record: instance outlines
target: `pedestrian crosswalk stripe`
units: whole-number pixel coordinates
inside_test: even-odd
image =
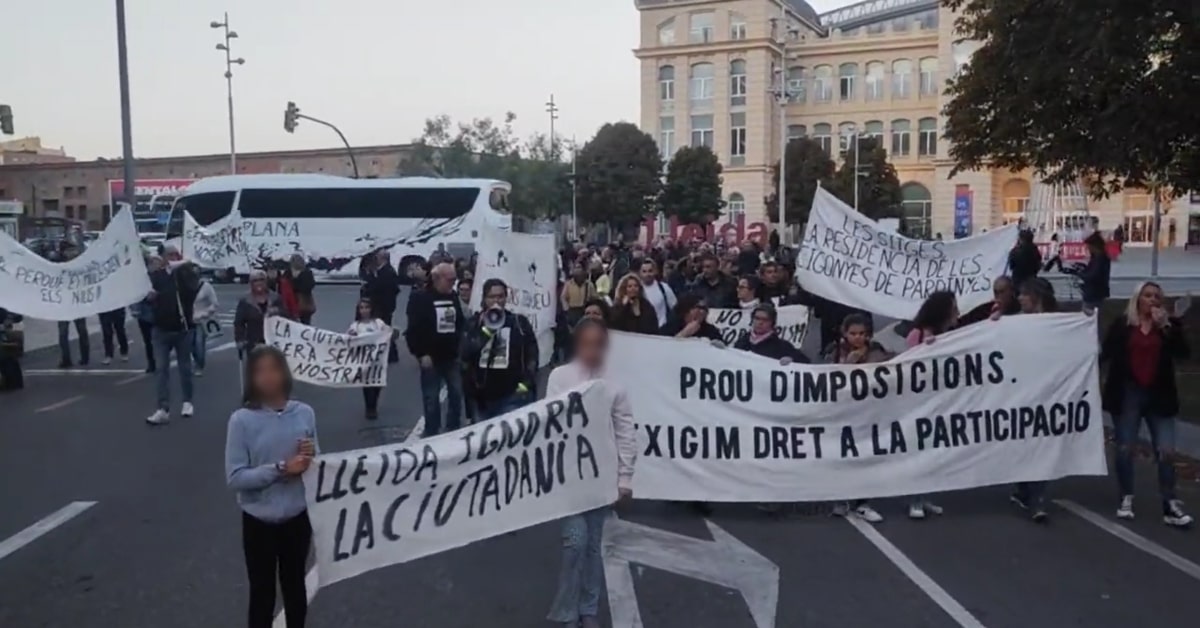
[[[0,560],[17,551],[77,516],[96,504],[94,501],[79,501],[73,502],[51,514],[0,543]]]
[[[1200,565],[1178,555],[1164,547],[1134,532],[1124,525],[1106,518],[1073,501],[1066,499],[1056,499],[1056,504],[1090,523],[1140,550],[1157,558],[1197,580],[1200,580]]]

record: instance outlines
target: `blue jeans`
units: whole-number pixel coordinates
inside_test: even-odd
[[[1047,481],[1035,481],[1033,482],[1022,482],[1017,484],[1015,488],[1015,493],[1018,499],[1030,509],[1034,511],[1043,510],[1045,506],[1044,499],[1047,485]]]
[[[192,332],[193,336],[191,351],[192,359],[196,370],[201,371],[205,369],[206,365],[207,333],[203,324],[198,324]]]
[[[70,324],[74,324],[77,333],[80,352],[80,364],[85,365],[89,362],[90,346],[86,318],[80,318],[70,322],[61,320],[57,324],[59,349],[62,363],[67,364],[71,363],[71,354],[69,342]]]
[[[1176,441],[1176,418],[1156,416],[1147,412],[1152,393],[1132,383],[1126,387],[1121,413],[1113,417],[1115,442],[1117,446],[1115,464],[1119,488],[1122,496],[1134,494],[1134,475],[1133,446],[1137,443],[1141,423],[1143,419],[1147,425],[1157,467],[1159,489],[1164,505],[1175,498],[1175,470],[1170,458],[1174,452]]]
[[[152,341],[154,346],[155,360],[158,367],[156,371],[156,387],[158,408],[169,412],[170,396],[170,362],[172,350],[175,354],[181,383],[182,403],[191,403],[193,396],[193,379],[191,354],[193,346],[194,330],[182,331],[164,331],[156,327],[152,331]]]
[[[496,401],[488,401],[480,404],[477,411],[479,421],[488,420],[512,411],[531,403],[532,399],[528,393],[515,392]]]
[[[601,550],[604,523],[612,509],[607,506],[568,517],[562,521],[562,561],[557,590],[547,620],[562,623],[577,622],[581,617],[598,616],[601,590],[604,585],[603,561]]]
[[[446,431],[454,431],[461,427],[463,391],[462,377],[458,362],[454,358],[440,361],[434,360],[431,368],[420,368],[420,384],[425,416],[424,431],[423,436],[433,436],[443,432],[440,397],[441,387],[445,385],[447,392],[447,411],[445,423]]]

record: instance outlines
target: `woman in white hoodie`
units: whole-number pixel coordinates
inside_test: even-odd
[[[604,507],[566,518],[563,522],[562,566],[557,590],[548,619],[565,627],[600,628],[598,617],[600,595],[604,582],[601,544],[605,519],[609,516],[612,507]],[[576,326],[573,333],[574,352],[571,361],[554,369],[548,379],[546,396],[551,397],[590,380],[604,379],[605,361],[608,344],[608,329],[602,321],[584,317]],[[624,390],[614,382],[606,380],[606,385],[614,394],[611,412],[618,455],[618,499],[626,500],[632,497],[632,480],[637,452],[636,430],[630,405]]]
[[[216,314],[219,304],[218,298],[212,284],[208,281],[202,281],[193,306],[193,319],[195,326],[193,337],[192,357],[195,368],[194,375],[198,377],[203,375],[206,364],[206,356],[208,332],[207,324]]]

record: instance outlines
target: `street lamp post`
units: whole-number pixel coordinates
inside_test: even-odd
[[[778,108],[778,134],[780,149],[777,200],[777,228],[784,244],[791,244],[790,232],[786,229],[785,211],[786,205],[786,152],[789,141],[787,123],[787,106],[791,97],[787,77],[787,64],[788,58],[786,50],[789,36],[794,33],[798,33],[798,29],[791,27],[787,19],[787,3],[780,1],[780,17],[771,21],[775,23],[776,43],[780,49],[779,63],[775,73],[774,87],[769,92],[775,97]]]
[[[555,122],[558,118],[558,113],[559,109],[554,99],[554,95],[551,94],[549,100],[546,104],[546,110],[549,115],[549,138],[550,144],[549,149],[551,158],[554,159],[558,156],[556,155],[555,132]]]
[[[229,27],[228,13],[225,13],[222,22],[214,21],[210,23],[210,27],[216,29],[224,29],[224,42],[216,44],[216,49],[224,52],[226,70],[224,75],[227,83],[228,116],[229,130],[230,162],[231,174],[237,174],[236,161],[234,109],[232,90],[232,65],[243,65],[245,62],[244,58],[233,58],[231,48],[233,39],[238,38],[238,34]]]
[[[577,162],[578,146],[575,142],[574,136],[572,139],[572,165],[571,176],[572,198],[572,222],[571,226],[572,240],[574,242],[578,240],[577,190]]]
[[[124,201],[132,213],[135,202],[135,185],[134,162],[132,143],[130,94],[124,0],[116,0],[117,37],[119,70],[119,84],[122,132],[123,170],[123,191]]]

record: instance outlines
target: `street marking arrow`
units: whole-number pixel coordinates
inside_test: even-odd
[[[771,561],[712,522],[704,520],[714,540],[703,540],[622,520],[614,516],[606,522],[603,544],[604,566],[613,625],[622,628],[643,628],[630,567],[631,563],[682,575],[739,591],[746,602],[757,628],[774,628],[779,594],[779,568]]]

